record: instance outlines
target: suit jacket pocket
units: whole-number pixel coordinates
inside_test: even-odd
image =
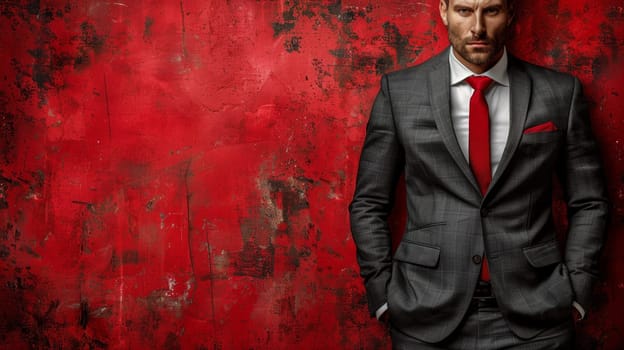
[[[527,247],[525,247],[522,249],[525,256],[530,265],[536,268],[540,268],[562,262],[561,261],[561,254],[559,250],[557,240],[553,240]]]
[[[428,245],[413,241],[403,240],[397,249],[394,256],[394,260],[427,267],[436,267],[439,260],[440,248],[436,246]]]

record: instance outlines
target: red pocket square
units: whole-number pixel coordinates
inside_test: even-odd
[[[552,121],[548,121],[548,122],[531,127],[524,130],[524,134],[536,133],[541,132],[549,132],[558,130],[556,126]]]

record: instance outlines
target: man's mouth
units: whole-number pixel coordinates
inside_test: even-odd
[[[490,45],[489,42],[485,41],[471,41],[466,44],[473,46],[480,46],[478,47],[488,46]]]

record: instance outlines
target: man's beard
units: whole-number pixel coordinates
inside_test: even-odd
[[[449,40],[457,54],[463,58],[466,61],[477,66],[489,66],[494,64],[499,59],[503,49],[503,44],[506,34],[502,34],[499,38],[490,38],[483,36],[464,39],[461,39],[449,32]],[[489,46],[482,48],[476,48],[468,49],[468,43],[473,41],[481,41],[487,43]]]

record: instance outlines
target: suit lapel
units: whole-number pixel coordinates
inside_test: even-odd
[[[516,59],[510,56],[508,68],[510,83],[510,129],[508,139],[501,159],[498,167],[490,185],[489,193],[499,180],[509,164],[516,150],[521,139],[526,119],[531,93],[531,81],[526,72],[520,69],[519,64]]]
[[[458,143],[452,123],[450,112],[450,70],[448,61],[449,49],[436,57],[437,63],[436,67],[429,74],[430,97],[433,113],[438,130],[448,151],[455,162],[467,179],[472,185],[476,191],[480,194],[479,186],[464,156]]]

